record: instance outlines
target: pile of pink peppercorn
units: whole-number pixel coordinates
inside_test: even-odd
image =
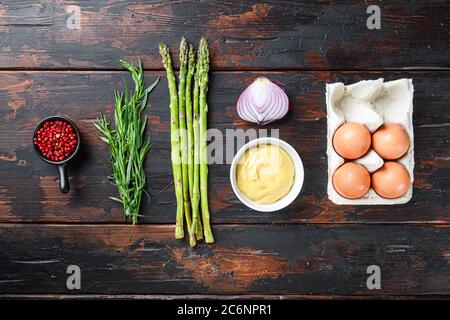
[[[77,136],[71,124],[64,121],[57,120],[55,121],[51,121],[45,122],[41,128],[39,128],[34,139],[34,143],[45,158],[54,161],[62,161],[66,159],[74,152],[78,142],[77,140]]]

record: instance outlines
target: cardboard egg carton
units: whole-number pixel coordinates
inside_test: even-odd
[[[411,198],[413,189],[414,147],[412,115],[413,111],[413,89],[412,79],[402,79],[385,82],[383,78],[376,80],[361,81],[347,86],[340,82],[326,85],[327,125],[328,182],[327,189],[329,198],[333,203],[341,205],[391,205],[407,203]],[[371,188],[367,194],[358,199],[348,199],[339,195],[334,188],[332,182],[332,178],[334,171],[346,161],[334,151],[332,140],[335,132],[344,122],[355,122],[364,124],[372,134],[384,123],[397,123],[402,125],[408,133],[410,141],[410,147],[407,153],[397,161],[404,165],[409,172],[411,183],[409,189],[403,196],[393,199],[387,199],[380,196]],[[371,148],[366,155],[354,161],[363,165],[371,174],[384,165],[384,160]]]

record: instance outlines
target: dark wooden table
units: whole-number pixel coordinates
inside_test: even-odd
[[[154,298],[219,296],[223,297],[322,298],[353,297],[425,297],[450,295],[450,151],[449,144],[450,106],[450,8],[448,1],[203,1],[50,1],[21,1],[5,0],[0,6],[0,297],[143,297]],[[157,48],[159,41],[166,41],[175,56],[181,35],[196,44],[202,34],[207,36],[211,46],[210,127],[224,131],[229,128],[256,128],[239,119],[234,108],[241,91],[259,75],[283,82],[292,105],[289,116],[267,128],[279,128],[281,137],[297,149],[305,165],[305,185],[298,199],[286,209],[273,213],[254,212],[242,205],[233,194],[229,181],[229,165],[211,165],[210,170],[210,203],[216,243],[191,249],[185,241],[174,240],[175,203],[170,162],[168,91]],[[408,204],[393,206],[336,206],[326,196],[326,128],[325,83],[340,81],[347,83],[380,77],[387,79],[412,78],[414,83],[415,177],[413,198]],[[111,117],[114,89],[122,87],[122,78],[129,78],[116,62],[120,58],[134,60],[142,58],[148,84],[160,75],[162,80],[150,97],[149,126],[153,147],[146,161],[150,202],[143,205],[141,224],[133,227],[124,221],[121,207],[107,199],[117,191],[104,179],[110,171],[98,163],[107,161],[107,148],[97,138],[91,121],[104,111]],[[70,169],[72,191],[66,195],[59,193],[55,168],[44,163],[33,154],[31,142],[33,128],[42,117],[64,113],[79,125],[83,139],[81,154]],[[366,26],[367,8],[371,3],[381,6],[381,30],[369,30]],[[68,290],[66,268],[71,264],[81,267],[82,290]],[[381,290],[368,290],[366,267],[377,264],[381,269]],[[73,28],[71,10],[68,4],[80,6],[81,28]]]

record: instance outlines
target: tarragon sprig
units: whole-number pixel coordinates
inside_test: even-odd
[[[114,129],[104,113],[94,122],[94,126],[99,130],[101,134],[99,138],[109,145],[110,162],[112,169],[112,175],[108,178],[118,188],[119,198],[115,197],[109,197],[109,198],[122,204],[126,219],[130,219],[133,224],[137,224],[138,220],[142,193],[144,190],[146,179],[144,168],[144,161],[147,154],[151,147],[151,142],[149,137],[145,138],[144,135],[147,122],[147,117],[143,113],[147,103],[148,94],[152,91],[158,82],[159,78],[150,86],[145,90],[144,83],[143,70],[140,61],[138,67],[123,60],[118,60],[121,66],[130,71],[134,85],[134,91],[130,90],[125,82],[124,92],[115,91]]]

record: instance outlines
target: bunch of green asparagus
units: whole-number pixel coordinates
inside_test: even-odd
[[[193,46],[188,44],[183,37],[180,44],[180,69],[178,79],[178,90],[168,47],[163,43],[159,44],[159,49],[163,64],[166,70],[170,97],[171,157],[177,206],[175,236],[178,240],[184,237],[184,220],[186,220],[190,246],[194,247],[198,240],[205,239],[205,243],[213,243],[214,239],[211,231],[208,198],[207,129],[207,114],[208,108],[206,98],[208,87],[209,55],[207,39],[202,37],[198,48],[197,59]]]

